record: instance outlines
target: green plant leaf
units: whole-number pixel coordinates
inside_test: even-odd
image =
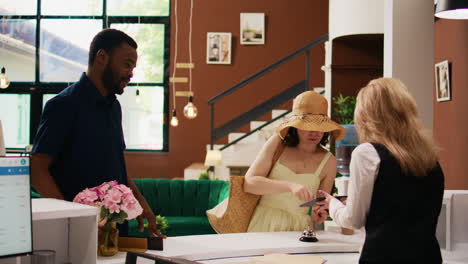
[[[165,234],[167,229],[168,229],[169,225],[167,220],[166,217],[164,217],[160,215],[156,215],[156,227],[158,231],[162,234]],[[148,224],[145,219],[145,222],[144,227],[147,228]]]
[[[163,234],[164,234],[169,226],[167,219],[165,217],[158,215],[156,217],[156,222],[158,231]]]
[[[209,174],[208,172],[202,172],[201,174],[200,172],[199,179],[200,180],[204,180],[204,179],[208,180],[210,179]]]
[[[100,218],[103,218],[109,215],[109,210],[103,206],[101,208],[100,214]]]
[[[118,217],[122,219],[126,219],[128,216],[129,215],[125,212],[123,211],[119,211],[121,212],[118,214]]]
[[[356,102],[356,97],[354,96],[344,96],[340,93],[339,96],[331,98],[335,106],[334,109],[334,114],[338,120],[339,124],[354,124],[354,113]]]

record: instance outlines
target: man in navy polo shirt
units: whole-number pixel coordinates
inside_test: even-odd
[[[31,159],[32,173],[32,183],[44,197],[50,197],[72,201],[75,195],[84,189],[93,187],[107,181],[115,180],[130,187],[144,209],[143,213],[138,219],[140,225],[138,230],[143,231],[143,217],[148,220],[149,232],[159,235],[156,230],[156,222],[155,217],[150,207],[133,182],[127,177],[124,154],[125,146],[121,121],[122,115],[120,103],[116,98],[115,94],[122,94],[133,75],[133,71],[137,62],[137,44],[133,39],[123,32],[115,29],[105,29],[95,36],[90,46],[88,66],[87,72],[83,73],[79,81],[66,88],[46,104],[34,142]]]

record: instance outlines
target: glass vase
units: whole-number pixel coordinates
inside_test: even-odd
[[[119,230],[117,229],[116,222],[108,222],[102,226],[98,226],[98,255],[101,256],[112,256],[118,253],[118,244]]]

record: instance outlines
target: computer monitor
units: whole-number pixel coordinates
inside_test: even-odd
[[[32,252],[32,219],[31,206],[30,183],[30,162],[28,157],[0,157],[0,212],[1,217],[0,226],[0,258],[28,254]]]

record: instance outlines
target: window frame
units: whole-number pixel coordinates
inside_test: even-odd
[[[43,94],[55,94],[60,92],[67,87],[78,80],[71,82],[40,82],[40,46],[41,36],[40,32],[42,19],[87,19],[102,20],[102,29],[110,28],[112,24],[120,23],[127,24],[164,24],[164,34],[163,77],[163,82],[131,82],[127,86],[149,87],[154,86],[160,86],[164,88],[163,111],[163,144],[162,149],[126,149],[125,152],[168,152],[169,133],[169,117],[168,113],[169,109],[169,81],[170,59],[171,9],[171,1],[169,0],[169,12],[168,16],[108,16],[106,7],[108,0],[103,0],[102,15],[96,15],[86,16],[80,15],[76,16],[64,15],[41,15],[41,4],[42,0],[37,0],[37,6],[36,15],[0,15],[0,19],[32,20],[36,20],[35,53],[35,82],[17,82],[11,81],[8,89],[0,89],[0,94],[28,94],[31,96],[30,113],[30,123],[29,127],[30,133],[30,137],[29,141],[32,145],[38,128],[43,109]],[[7,148],[7,153],[24,153],[26,149],[18,148]],[[4,64],[7,69],[7,65]]]

